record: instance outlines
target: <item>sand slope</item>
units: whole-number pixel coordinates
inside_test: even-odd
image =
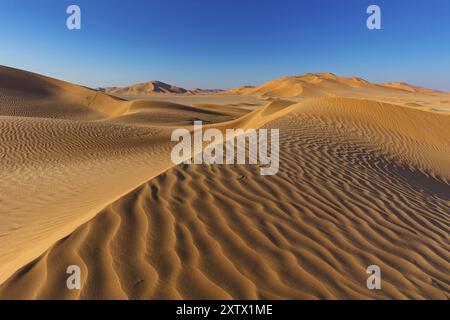
[[[13,116],[47,118],[53,118],[77,120],[91,120],[122,113],[126,111],[125,105],[120,99],[103,94],[91,89],[79,86],[33,73],[2,66],[0,66],[0,99],[1,103],[0,116]]]
[[[102,94],[87,105],[80,103],[90,96],[91,90],[71,85],[67,88],[56,80],[8,69],[0,69],[8,76],[31,78],[26,89],[8,87],[2,90],[0,110],[20,110],[25,103],[9,104],[31,92],[25,99],[43,100],[59,96],[61,108],[68,111],[76,103],[83,106],[83,112],[74,112],[73,120],[62,117],[30,107],[33,117],[9,114],[0,118],[0,167],[2,172],[0,208],[0,298],[80,299],[273,298],[329,299],[340,298],[425,298],[448,299],[450,295],[450,233],[450,119],[448,113],[358,98],[322,97],[299,102],[276,100],[251,112],[244,107],[212,104],[192,106],[172,102],[150,101],[121,101]],[[168,142],[172,128],[187,127],[196,119],[202,119],[209,126],[219,128],[280,128],[280,172],[274,176],[261,176],[257,165],[180,165],[173,168],[169,156],[172,144]],[[82,291],[71,291],[66,288],[66,267],[73,263],[82,268]],[[382,270],[382,290],[371,291],[366,288],[366,266],[378,264]],[[353,85],[367,85],[350,79]],[[92,114],[83,119],[82,113]]]

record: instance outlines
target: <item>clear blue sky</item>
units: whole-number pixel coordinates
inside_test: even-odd
[[[331,72],[345,76],[360,76],[374,82],[401,81],[450,91],[450,0],[278,0],[127,0],[0,0],[0,64],[28,70],[92,87],[117,85],[121,86],[149,80],[159,80],[185,87],[224,88],[246,84],[259,84],[278,77],[309,72]],[[378,4],[382,10],[382,31],[371,31],[366,28],[366,8],[371,4]],[[69,4],[78,4],[82,11],[82,29],[78,31],[66,30],[66,9]]]

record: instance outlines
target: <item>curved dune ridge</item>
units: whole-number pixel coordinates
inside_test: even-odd
[[[270,299],[332,299],[341,298],[364,299],[448,299],[450,295],[450,233],[450,119],[448,113],[409,107],[405,103],[393,104],[391,99],[380,100],[332,97],[312,98],[301,102],[276,99],[255,110],[214,104],[192,105],[158,101],[123,101],[98,92],[37,75],[7,68],[0,68],[0,165],[2,171],[0,209],[0,298],[5,299]],[[202,120],[209,128],[276,128],[280,130],[280,170],[275,176],[261,176],[258,165],[172,165],[170,132],[180,126],[190,128],[193,120]],[[366,268],[374,263],[382,269],[382,290],[368,290]],[[68,290],[66,268],[73,264],[81,266],[82,290]],[[350,79],[352,86],[366,86],[364,82]],[[9,85],[8,78],[20,79]],[[45,100],[58,102],[50,107]]]

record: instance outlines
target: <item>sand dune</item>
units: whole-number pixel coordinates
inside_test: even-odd
[[[331,96],[349,94],[365,93],[366,90],[371,90],[372,94],[381,90],[385,92],[395,92],[406,91],[412,93],[437,94],[441,94],[441,91],[415,86],[401,82],[394,82],[377,85],[358,77],[340,77],[330,73],[319,73],[315,74],[309,73],[305,75],[285,77],[270,81],[260,86],[244,86],[233,88],[223,93],[226,94],[237,94],[262,95],[282,97],[296,97],[301,96],[305,97],[316,96]]]
[[[2,67],[0,71],[0,167],[2,172],[0,208],[0,299],[176,299],[223,298],[260,299],[277,298],[324,299],[347,298],[419,299],[424,298],[446,299],[450,298],[450,255],[449,246],[450,206],[450,120],[441,94],[382,87],[357,78],[339,78],[331,74],[309,75],[301,79],[302,84],[276,82],[268,92],[275,98],[251,109],[242,101],[231,106],[225,95],[212,103],[183,104],[179,101],[123,101],[95,91],[29,73]],[[170,160],[170,132],[177,127],[191,128],[192,121],[201,119],[210,128],[280,128],[280,172],[274,176],[260,176],[258,165],[173,165]],[[366,288],[366,267],[375,263],[382,268],[383,289],[371,291]],[[74,263],[82,268],[82,291],[71,291],[66,288],[66,267]],[[279,100],[275,96],[286,96],[291,101]]]
[[[382,86],[399,89],[404,90],[409,92],[422,93],[442,93],[442,92],[437,90],[426,88],[416,86],[401,82],[390,82],[392,83],[387,83],[381,84]]]
[[[148,82],[132,85],[125,87],[114,87],[104,88],[107,93],[118,95],[134,95],[145,94],[164,93],[183,94],[188,92],[186,89],[172,85],[159,81],[148,81]]]
[[[77,120],[92,120],[112,115],[116,115],[125,112],[126,108],[122,107],[122,100],[117,98],[106,95],[94,90],[36,74],[11,68],[0,66],[0,99],[2,106],[0,110],[0,116],[12,116],[46,118],[53,118]]]
[[[374,89],[376,86],[363,79],[355,77],[349,78],[339,77],[331,73],[320,73],[316,74],[306,74],[298,76],[283,77],[266,83],[256,87],[246,86],[235,88],[230,91],[236,94],[243,94],[272,96],[290,98],[299,96],[306,97],[333,96],[337,93],[341,94],[348,91],[352,92],[361,89]]]
[[[114,95],[119,96],[130,96],[165,95],[170,94],[185,95],[183,94],[192,95],[203,95],[216,94],[224,91],[220,89],[208,89],[196,88],[189,90],[184,88],[169,84],[159,81],[148,81],[148,82],[136,84],[124,87],[113,87],[101,88],[101,91]]]
[[[366,99],[408,106],[423,109],[450,111],[450,105],[447,100],[448,95],[442,92],[436,90],[415,86],[405,83],[400,82],[396,83],[373,84],[363,79],[356,77],[339,77],[331,73],[320,73],[316,74],[308,74],[297,76],[285,77],[277,79],[256,87],[250,86],[236,87],[220,94],[247,95],[251,95],[269,98],[274,97],[281,98],[285,98],[296,101],[302,101],[306,99],[324,97],[340,97]]]

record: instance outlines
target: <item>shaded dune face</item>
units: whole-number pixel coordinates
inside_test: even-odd
[[[51,96],[53,92],[57,90],[57,87],[52,85],[49,83],[42,85],[46,82],[40,78],[40,76],[33,74],[25,72],[18,72],[18,70],[10,68],[2,67],[0,75],[0,85],[1,91],[5,96],[8,92],[11,95],[19,95],[31,97],[41,98],[45,98]]]
[[[14,116],[44,118],[51,118],[77,120],[92,120],[104,118],[112,114],[124,113],[126,104],[121,104],[120,99],[111,97],[91,89],[75,85],[29,72],[6,67],[0,65],[0,99],[1,103],[0,116]]]
[[[306,75],[301,80],[311,86],[314,97],[300,102],[277,99],[251,111],[243,103],[231,106],[212,104],[193,105],[156,101],[123,101],[92,90],[30,73],[2,67],[0,71],[0,188],[0,299],[286,299],[448,299],[450,295],[449,261],[450,193],[450,122],[448,112],[426,111],[417,95],[392,97],[392,88],[385,89],[390,94],[355,98],[328,97],[318,93],[332,89],[339,96],[338,87],[364,88],[372,85],[359,78],[339,78],[332,74]],[[280,170],[275,176],[261,176],[258,165],[173,165],[170,159],[172,130],[181,126],[190,129],[193,120],[203,120],[207,128],[272,128],[280,130]],[[373,264],[381,266],[383,290],[368,290],[366,268]],[[68,290],[66,270],[69,265],[81,266],[82,290]],[[419,96],[434,105],[436,95]],[[292,86],[288,94],[294,94],[299,87]],[[405,107],[408,102],[419,106]]]

